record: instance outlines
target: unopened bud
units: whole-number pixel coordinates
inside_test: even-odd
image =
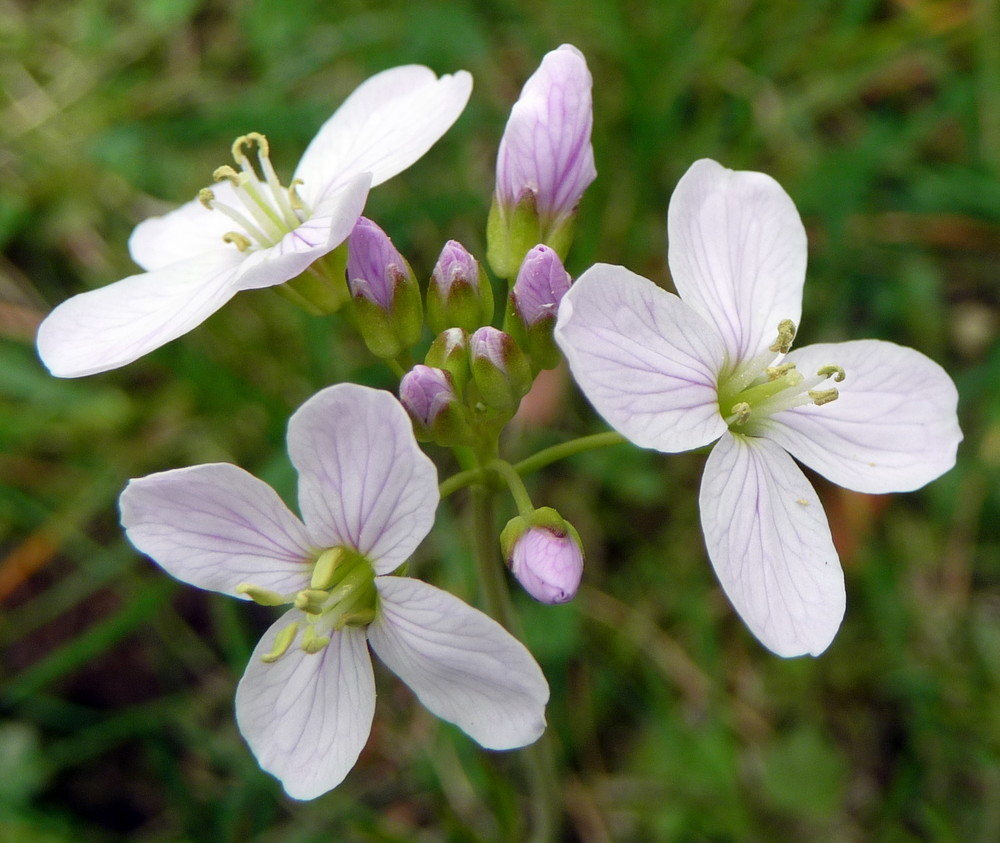
[[[467,420],[465,407],[458,398],[449,373],[444,370],[423,365],[417,365],[403,376],[400,383],[400,402],[411,417],[416,437],[423,441],[431,440],[446,446],[465,444],[471,440],[471,431]]]
[[[422,326],[422,308],[419,287],[408,263],[398,251],[384,231],[368,218],[360,217],[348,240],[347,280],[354,303],[358,327],[369,349],[377,356],[383,358],[395,358],[419,340]]]
[[[501,535],[501,542],[506,562],[512,573],[526,591],[541,603],[556,604],[567,602],[576,595],[582,576],[584,561],[581,542],[575,529],[552,509],[545,506],[530,516],[520,516],[510,521]]]
[[[487,325],[479,329],[469,338],[469,348],[472,376],[483,402],[493,409],[513,413],[531,385],[532,379],[529,362],[523,351],[509,334]]]
[[[458,327],[470,331],[491,321],[494,309],[493,294],[488,278],[477,260],[458,241],[450,240],[443,249],[433,271],[427,292],[427,320],[432,330],[438,333],[452,327]]]
[[[457,394],[461,394],[471,374],[468,347],[468,336],[464,329],[458,328],[451,328],[440,333],[431,344],[425,357],[425,364],[431,367],[446,370],[451,376],[453,385]]]
[[[557,253],[549,247],[540,244],[530,250],[522,263],[515,283],[509,296],[505,327],[521,344],[528,354],[535,369],[553,368],[560,361],[560,352],[553,339],[553,330],[560,300],[570,287],[571,279]]]
[[[495,193],[488,223],[488,259],[495,272],[503,278],[512,278],[528,249],[540,242],[548,244],[563,258],[569,250],[576,208],[585,190],[596,176],[591,140],[592,118],[592,79],[583,56],[575,47],[565,44],[546,55],[537,71],[528,79],[517,102],[513,107],[498,150]]]

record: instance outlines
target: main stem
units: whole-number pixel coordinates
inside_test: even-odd
[[[489,614],[515,635],[519,632],[501,562],[497,557],[496,525],[494,518],[494,490],[488,486],[476,484],[470,491],[472,504],[473,542],[485,602]],[[549,843],[555,839],[558,811],[556,792],[556,774],[550,736],[546,730],[535,744],[526,748],[521,754],[530,791],[533,820],[530,840],[534,843]]]

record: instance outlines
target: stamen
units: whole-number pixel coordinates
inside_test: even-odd
[[[294,607],[308,614],[317,615],[321,614],[331,595],[326,591],[318,589],[305,589],[297,592],[294,602]]]
[[[769,346],[769,350],[776,353],[786,354],[790,349],[796,333],[796,327],[791,320],[785,319],[778,324],[776,340]]]
[[[289,598],[274,591],[260,587],[248,582],[244,582],[237,585],[235,589],[237,594],[244,594],[252,600],[260,605],[269,606],[277,606],[286,604],[290,602]]]
[[[777,366],[767,368],[766,373],[768,381],[774,381],[779,379],[797,367],[794,363],[785,363]]]
[[[821,368],[817,371],[818,375],[829,377],[832,376],[837,383],[842,382],[846,376],[846,372],[842,367],[835,365],[828,365]]]
[[[224,165],[217,168],[213,171],[212,177],[214,181],[219,182],[226,180],[230,181],[235,186],[239,187],[240,175],[231,165]]]
[[[300,646],[303,651],[309,654],[314,654],[319,652],[327,646],[332,639],[328,636],[320,636],[316,631],[314,626],[308,625],[303,633],[302,640]]]
[[[738,425],[743,425],[748,421],[751,415],[751,405],[746,402],[740,402],[734,405],[733,405],[730,411],[735,418],[734,423]]]
[[[235,244],[240,252],[247,251],[252,245],[251,240],[244,235],[237,232],[227,232],[222,238],[224,242]]]
[[[209,210],[213,209],[212,203],[215,201],[215,193],[209,188],[202,188],[199,192],[198,199],[201,204]]]
[[[293,643],[299,628],[299,622],[293,622],[287,626],[277,635],[273,649],[268,653],[261,656],[262,661],[266,663],[273,663],[286,653]]]
[[[818,407],[836,400],[839,396],[839,391],[834,388],[826,390],[810,390],[807,394]]]

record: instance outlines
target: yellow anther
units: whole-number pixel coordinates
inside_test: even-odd
[[[261,656],[262,660],[266,663],[273,663],[286,653],[293,643],[299,628],[298,622],[293,622],[280,631],[277,635],[273,649],[268,653]]]
[[[735,424],[739,425],[743,425],[749,420],[751,413],[751,407],[749,403],[745,402],[740,402],[734,405],[733,405],[730,411],[735,417]]]
[[[225,180],[231,181],[234,185],[238,186],[240,174],[230,165],[224,165],[215,169],[212,174],[213,180],[217,182]]]
[[[314,654],[319,652],[329,644],[331,639],[329,636],[321,636],[316,633],[314,626],[310,625],[304,630],[300,647],[303,651],[309,654]]]
[[[777,329],[777,339],[768,347],[771,352],[786,354],[790,349],[796,333],[796,327],[791,320],[785,319],[780,322]]]
[[[244,235],[238,232],[227,232],[222,238],[224,242],[236,245],[240,252],[244,252],[248,250],[252,244],[251,240]]]
[[[331,595],[326,591],[318,589],[305,589],[298,592],[295,597],[294,606],[298,609],[309,614],[317,615],[321,614]]]
[[[208,209],[212,211],[212,202],[214,202],[216,197],[213,191],[209,188],[202,188],[198,194],[198,199],[201,204]]]
[[[262,133],[252,132],[235,139],[232,146],[232,154],[234,159],[238,162],[244,157],[243,152],[244,148],[256,145],[261,156],[265,157],[269,157],[269,145],[267,139]]]
[[[818,407],[836,400],[839,396],[839,391],[834,388],[826,390],[810,390],[807,394]]]
[[[289,598],[274,591],[260,587],[248,582],[238,584],[235,589],[236,593],[245,595],[258,604],[268,606],[277,606],[286,604],[290,602]]]
[[[821,368],[817,371],[817,375],[829,377],[832,376],[837,383],[842,382],[846,376],[846,372],[842,367],[835,365],[828,365]]]
[[[796,368],[795,363],[786,363],[771,367],[767,367],[766,372],[768,381],[774,381],[783,377]]]
[[[322,552],[314,563],[310,585],[314,589],[329,589],[333,584],[334,573],[345,554],[343,547],[335,547]]]

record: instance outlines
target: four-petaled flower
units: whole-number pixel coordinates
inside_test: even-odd
[[[805,231],[791,199],[772,178],[760,173],[731,171],[708,159],[695,162],[678,184],[668,211],[669,265],[680,298],[619,266],[597,265],[583,274],[561,301],[555,335],[583,392],[606,421],[635,444],[669,453],[715,445],[706,462],[699,503],[708,554],[727,596],[755,635],[778,655],[819,654],[830,644],[846,606],[843,577],[825,514],[814,490],[792,457],[845,488],[872,494],[917,489],[951,468],[962,436],[956,416],[957,393],[953,382],[937,364],[914,350],[875,340],[813,345],[789,351],[800,315],[807,252]]]
[[[281,186],[271,164],[266,138],[256,133],[241,137],[232,145],[236,165],[217,168],[215,184],[194,200],[163,216],[148,219],[135,228],[129,242],[131,257],[147,271],[72,298],[57,307],[41,325],[37,339],[39,355],[54,376],[77,377],[118,368],[195,328],[240,291],[277,286],[295,278],[346,241],[363,209],[369,188],[382,183],[417,161],[459,117],[471,92],[472,78],[464,71],[438,78],[430,69],[416,64],[383,71],[360,85],[322,127],[305,152],[288,187]],[[313,285],[312,295],[298,295],[305,305],[332,312],[346,297],[341,266]],[[246,154],[256,147],[259,175]]]
[[[430,530],[439,498],[436,469],[415,443],[407,414],[390,394],[350,383],[326,388],[305,403],[291,418],[288,431],[289,454],[299,473],[298,497],[304,521],[292,514],[271,487],[232,464],[211,464],[164,472],[131,481],[121,496],[122,522],[132,543],[177,578],[199,587],[272,605],[294,604],[262,637],[235,694],[238,725],[262,767],[278,777],[292,798],[311,799],[337,786],[354,764],[369,735],[376,698],[368,644],[434,714],[457,725],[486,748],[509,749],[532,743],[542,733],[549,687],[530,653],[498,624],[452,595],[413,578],[392,575]]]

